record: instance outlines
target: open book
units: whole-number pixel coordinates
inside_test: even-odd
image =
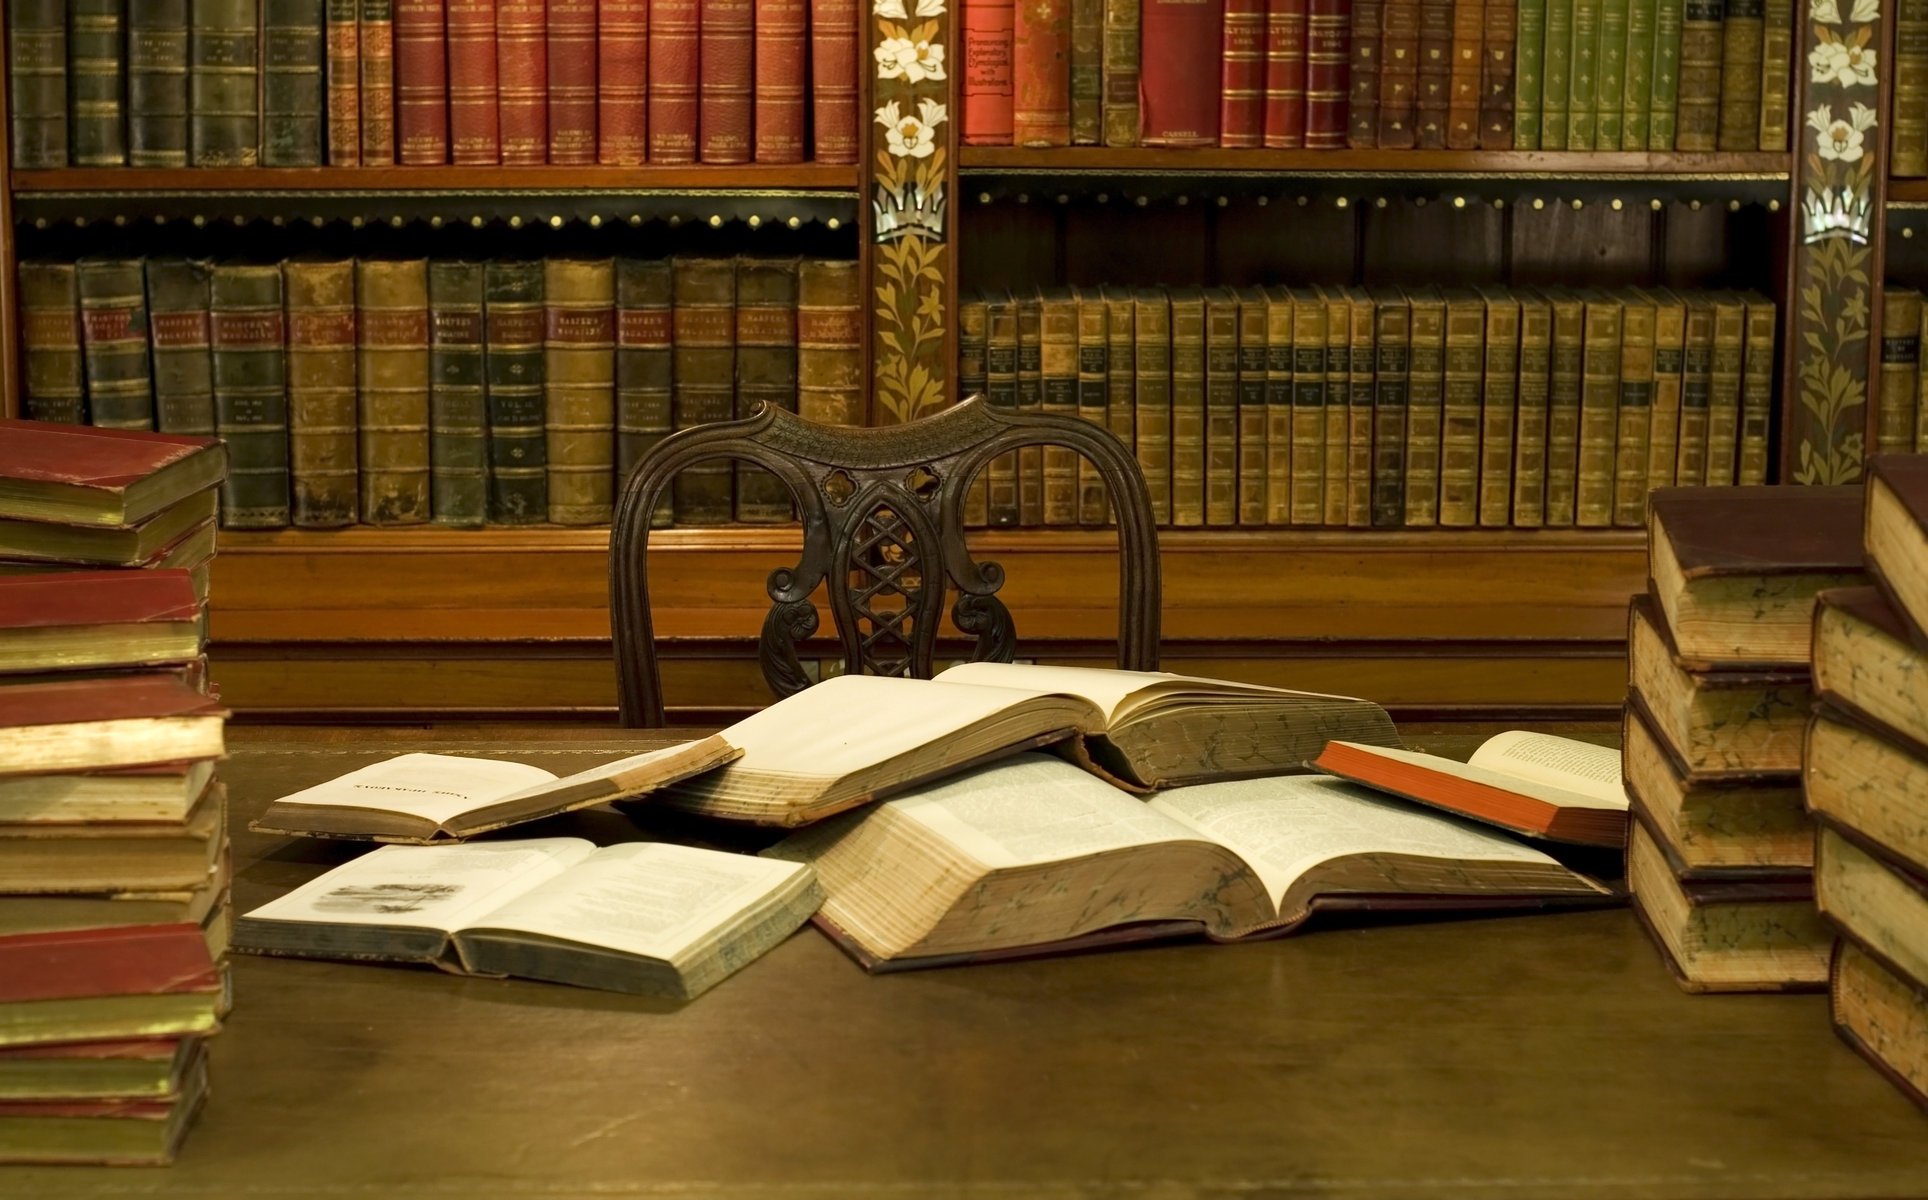
[[[236,949],[266,954],[431,963],[459,973],[520,976],[616,991],[690,999],[782,941],[808,918],[822,898],[811,871],[791,864],[664,843],[629,843],[598,849],[584,839],[548,838],[425,847],[387,846],[362,856],[243,916],[236,925]]]
[[[513,762],[427,753],[407,753],[275,800],[250,827],[257,832],[348,838],[412,844],[457,840],[514,824],[640,795],[717,766],[739,753],[720,735],[702,739],[639,754],[561,778],[544,769]]]
[[[1389,793],[1532,836],[1560,842],[1618,849],[1626,844],[1630,807],[1623,784],[1620,752],[1611,748],[1542,733],[1507,731],[1485,741],[1466,762],[1413,751],[1335,741],[1313,762],[1321,771]]]
[[[1607,896],[1608,890],[1520,841],[1323,777],[1285,776],[1184,787],[1141,800],[1051,756],[1029,754],[987,767],[797,833],[764,853],[815,867],[827,897],[818,920],[867,967],[925,965],[1021,950],[1033,952],[1187,931],[1227,940],[1290,930],[1319,907],[1484,907]]]
[[[1160,673],[976,662],[951,668],[931,680],[839,675],[765,709],[723,731],[744,756],[721,769],[665,790],[668,804],[707,815],[787,826],[807,824],[925,781],[1020,750],[1075,738],[1069,749],[1096,771],[1129,787],[1152,788],[1301,770],[1333,737],[1396,746],[1398,739],[1386,711],[1370,701]]]

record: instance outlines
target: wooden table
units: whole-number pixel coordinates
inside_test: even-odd
[[[1627,910],[1320,926],[1294,939],[1241,946],[1177,944],[1072,958],[869,977],[809,928],[687,1007],[527,981],[468,980],[421,969],[241,957],[235,964],[236,1012],[213,1046],[211,1102],[172,1169],[0,1169],[0,1197],[394,1198],[725,1197],[737,1200],[987,1197],[1050,1200],[1289,1197],[1892,1197],[1928,1195],[1928,1121],[1831,1035],[1822,996],[1689,997],[1679,992]],[[244,825],[272,797],[408,748],[504,755],[567,771],[635,749],[649,736],[600,731],[446,733],[236,730],[227,777],[235,806],[236,905],[252,908],[356,851],[353,846],[250,835]]]

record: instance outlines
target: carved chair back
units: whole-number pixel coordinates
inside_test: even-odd
[[[1155,670],[1159,644],[1160,578],[1155,526],[1145,482],[1133,455],[1107,432],[1077,418],[996,409],[975,397],[935,415],[892,428],[822,427],[770,406],[745,419],[704,425],[676,433],[651,449],[628,475],[618,499],[611,543],[611,603],[622,720],[628,726],[661,726],[664,712],[647,587],[647,548],[653,514],[675,475],[694,465],[726,458],[753,463],[784,481],[801,520],[804,544],[797,564],[772,571],[765,586],[772,603],[760,634],[759,659],[766,680],[780,699],[810,684],[795,649],[819,627],[813,594],[824,585],[848,672],[929,678],[947,593],[957,593],[949,614],[957,629],[974,637],[971,660],[1011,661],[1016,649],[1012,617],[997,595],[1005,576],[998,563],[974,561],[966,544],[962,517],[971,481],[991,459],[1025,446],[1066,446],[1094,464],[1111,500],[1120,546],[1119,667]]]

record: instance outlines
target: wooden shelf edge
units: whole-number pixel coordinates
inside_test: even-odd
[[[961,171],[1035,170],[1064,171],[1161,171],[1215,173],[1265,173],[1492,176],[1558,177],[1611,175],[1705,177],[1787,177],[1792,167],[1792,156],[1785,152],[1662,153],[1657,152],[1290,150],[1248,150],[1085,147],[1043,149],[993,146],[962,146],[958,152]]]
[[[801,164],[591,166],[224,168],[68,168],[15,171],[11,177],[12,192],[18,195],[71,192],[428,192],[617,190],[636,191],[707,189],[730,191],[757,190],[831,190],[857,192],[861,182],[857,165]]]
[[[1923,178],[1889,179],[1886,186],[1886,201],[1891,205],[1901,204],[1912,205],[1928,205],[1928,179]]]

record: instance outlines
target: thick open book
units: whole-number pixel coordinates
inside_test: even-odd
[[[544,769],[514,762],[427,753],[407,753],[275,800],[251,826],[254,831],[420,844],[465,838],[514,824],[613,801],[638,797],[672,782],[706,771],[736,756],[738,751],[720,735],[638,754],[561,778]]]
[[[663,843],[628,843],[600,849],[578,838],[549,838],[424,847],[387,846],[355,859],[239,919],[235,948],[262,954],[430,963],[458,973],[520,976],[601,989],[691,999],[786,938],[815,911],[822,897],[812,873],[793,864]]]
[[[668,804],[707,815],[784,826],[804,825],[943,775],[1021,750],[1074,738],[1069,749],[1094,770],[1130,787],[1155,788],[1300,770],[1333,738],[1396,746],[1398,739],[1386,711],[1370,701],[1160,673],[976,662],[951,668],[931,680],[865,676],[837,676],[759,712],[723,732],[744,756],[719,770],[665,790]]]
[[[1289,930],[1320,907],[1478,907],[1605,897],[1609,890],[1512,837],[1389,799],[1342,781],[1316,776],[1283,776],[1200,785],[1138,798],[1051,756],[1027,753],[795,834],[764,853],[815,867],[827,897],[819,920],[866,966],[931,964],[1003,952],[1076,947],[1077,939],[1116,940],[1186,928],[1223,941]]]
[[[1335,741],[1313,762],[1322,771],[1402,797],[1531,836],[1580,845],[1621,848],[1627,839],[1629,804],[1622,783],[1620,753],[1610,748],[1552,735],[1515,730],[1502,733],[1484,742],[1466,762],[1414,751]]]

